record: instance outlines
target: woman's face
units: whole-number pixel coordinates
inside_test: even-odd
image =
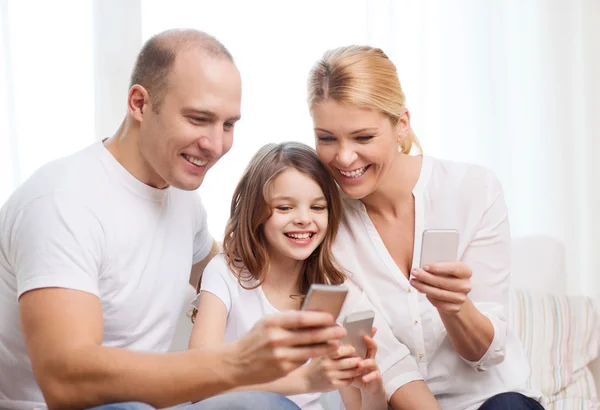
[[[395,127],[388,117],[380,112],[341,104],[329,99],[317,104],[312,111],[317,153],[320,159],[330,172],[346,195],[352,198],[361,199],[376,191],[399,156],[398,147],[399,142],[409,134],[408,112],[404,115]]]

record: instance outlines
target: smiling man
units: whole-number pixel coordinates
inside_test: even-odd
[[[185,406],[196,409],[297,409],[293,403],[281,396],[263,392],[221,393],[239,386],[271,381],[332,349],[326,342],[341,339],[345,331],[335,327],[332,316],[314,312],[288,312],[260,321],[246,337],[234,343],[209,349],[168,353],[178,316],[182,310],[188,282],[193,284],[217,248],[207,228],[206,212],[194,190],[200,186],[207,171],[232,147],[234,125],[240,117],[241,78],[229,52],[216,39],[196,30],[173,30],[158,34],[145,44],[136,61],[127,100],[127,116],[114,136],[72,155],[43,166],[11,196],[0,212],[0,409],[79,409],[105,405],[111,409],[145,409],[199,401]]]

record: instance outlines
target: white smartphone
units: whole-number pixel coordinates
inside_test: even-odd
[[[343,326],[346,330],[347,334],[343,340],[342,344],[351,344],[356,350],[356,354],[364,359],[366,356],[367,350],[367,346],[364,340],[364,336],[366,335],[370,336],[374,320],[375,312],[371,310],[366,310],[364,311],[356,312],[347,316],[343,322]]]
[[[427,264],[439,262],[448,262],[457,260],[458,256],[459,234],[457,230],[449,229],[442,230],[426,230],[423,232],[422,239],[420,265],[421,268]]]
[[[337,320],[345,300],[348,292],[348,288],[342,285],[333,285],[313,284],[310,287],[301,307],[301,310],[322,311],[329,313]]]

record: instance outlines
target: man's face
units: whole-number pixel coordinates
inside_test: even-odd
[[[200,186],[207,171],[232,147],[234,126],[240,117],[241,101],[241,80],[239,72],[233,63],[224,58],[214,58],[197,50],[180,52],[176,57],[172,71],[169,75],[167,89],[158,112],[153,111],[151,103],[147,105],[140,126],[139,148],[145,161],[154,175],[151,185],[161,187],[168,185],[185,190],[195,190]]]

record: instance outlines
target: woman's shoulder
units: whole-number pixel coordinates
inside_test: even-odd
[[[424,161],[429,162],[430,173],[429,180],[427,185],[429,189],[436,190],[440,190],[455,193],[462,193],[466,195],[473,194],[480,194],[484,192],[493,193],[499,193],[502,189],[500,181],[492,169],[484,166],[472,163],[455,161],[431,157],[424,157]]]

